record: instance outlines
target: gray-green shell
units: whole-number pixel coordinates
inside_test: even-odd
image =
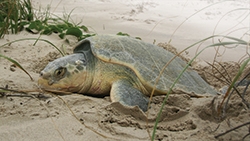
[[[89,37],[82,41],[75,47],[74,52],[78,52],[84,49],[86,43],[86,46],[90,45],[93,54],[98,58],[106,62],[114,63],[118,65],[123,65],[128,67],[134,71],[142,83],[143,84],[149,87],[153,87],[160,73],[164,67],[175,55],[169,52],[162,48],[149,43],[144,42],[140,40],[125,36],[99,35],[95,35],[97,36]],[[174,90],[187,93],[204,94],[206,93],[213,94],[217,93],[198,75],[198,73],[188,68],[183,74],[176,84]],[[186,62],[177,57],[165,68],[156,86],[158,91],[167,92],[175,80],[183,70],[186,66]]]

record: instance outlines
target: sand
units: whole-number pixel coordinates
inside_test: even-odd
[[[228,35],[249,41],[249,33],[245,34],[249,25],[249,17],[241,10],[230,12],[231,10],[239,8],[249,8],[249,0],[223,2],[216,4],[193,16],[189,19],[174,33],[179,24],[195,12],[218,1],[201,0],[197,1],[153,1],[147,0],[141,1],[131,0],[127,1],[105,0],[76,0],[72,1],[62,0],[33,0],[35,8],[51,6],[51,11],[59,16],[75,8],[71,16],[73,20],[78,21],[89,27],[91,31],[100,34],[114,34],[121,32],[140,37],[147,42],[157,44],[161,42],[160,46],[166,47],[166,42],[172,39],[171,43],[177,52],[191,44],[214,34]],[[95,141],[120,140],[150,140],[148,132],[152,133],[157,114],[165,96],[155,96],[151,103],[151,107],[147,113],[143,113],[137,108],[123,106],[118,103],[111,103],[109,96],[100,98],[87,96],[79,94],[57,96],[47,93],[32,92],[28,94],[24,94],[17,92],[0,93],[0,140],[91,140]],[[249,122],[250,113],[246,103],[250,101],[249,88],[244,96],[245,102],[234,92],[222,115],[218,115],[217,107],[224,95],[199,98],[192,97],[186,94],[171,94],[164,107],[156,133],[156,140],[194,140],[240,140],[249,133],[249,124],[216,139],[215,136],[240,125]],[[40,72],[48,62],[60,57],[59,53],[51,46],[44,42],[39,42],[34,46],[34,40],[28,40],[8,45],[0,48],[0,53],[16,60],[34,77],[34,82],[22,71],[4,59],[0,58],[0,86],[18,90],[28,90],[37,88],[37,80]],[[222,65],[215,65],[222,74],[228,73],[227,79],[232,80],[236,74],[242,61],[249,49],[243,45],[224,51],[224,47],[220,50],[223,54],[216,59]],[[192,66],[209,84],[218,90],[227,84],[211,76],[212,70],[204,61],[212,62],[216,51],[212,48],[202,53]],[[38,34],[31,34],[24,31],[15,35],[9,34],[0,40],[0,45],[19,39],[31,37],[38,38]],[[59,47],[64,46],[70,53],[75,42],[69,45],[55,34],[40,37],[46,39]],[[187,60],[195,54],[197,50],[211,44],[211,40],[204,43],[200,48],[196,47],[186,52],[183,57]],[[241,78],[250,71],[248,66]],[[223,79],[220,73],[215,72],[215,76]],[[250,135],[244,139],[250,141]],[[240,87],[240,94],[245,87]]]

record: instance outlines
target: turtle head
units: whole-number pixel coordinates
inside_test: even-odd
[[[48,91],[57,92],[57,91],[64,92],[78,92],[82,90],[82,89],[88,85],[84,84],[87,77],[87,70],[86,72],[87,63],[86,59],[83,53],[77,53],[60,58],[59,58],[51,62],[41,71],[39,80],[38,81],[38,85],[43,89]]]

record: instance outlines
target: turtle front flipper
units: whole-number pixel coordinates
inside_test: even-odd
[[[137,106],[145,112],[146,111],[148,106],[149,98],[146,97],[142,92],[135,88],[133,86],[129,81],[125,80],[120,80],[118,81],[113,83],[110,94],[111,100],[113,102],[119,102],[124,105],[131,106]]]

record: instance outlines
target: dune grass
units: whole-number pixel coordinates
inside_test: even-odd
[[[3,38],[5,34],[7,34],[10,32],[14,34],[15,34],[23,30],[25,25],[30,24],[28,23],[34,20],[34,15],[32,7],[31,2],[30,0],[4,0],[0,2],[0,38]]]
[[[49,8],[45,9],[45,12],[41,12],[35,13],[30,0],[3,0],[0,4],[0,38],[3,38],[5,34],[9,34],[10,33],[15,34],[25,29],[27,31],[33,34],[37,34],[39,33],[45,35],[49,35],[53,33],[58,34],[58,35],[61,39],[65,39],[65,35],[71,35],[77,37],[78,40],[80,40],[90,36],[95,35],[90,33],[89,34],[89,29],[85,26],[80,23],[75,24],[74,22],[70,21],[70,17],[74,9],[68,14],[66,12],[63,17],[63,18],[56,15],[50,13]]]

